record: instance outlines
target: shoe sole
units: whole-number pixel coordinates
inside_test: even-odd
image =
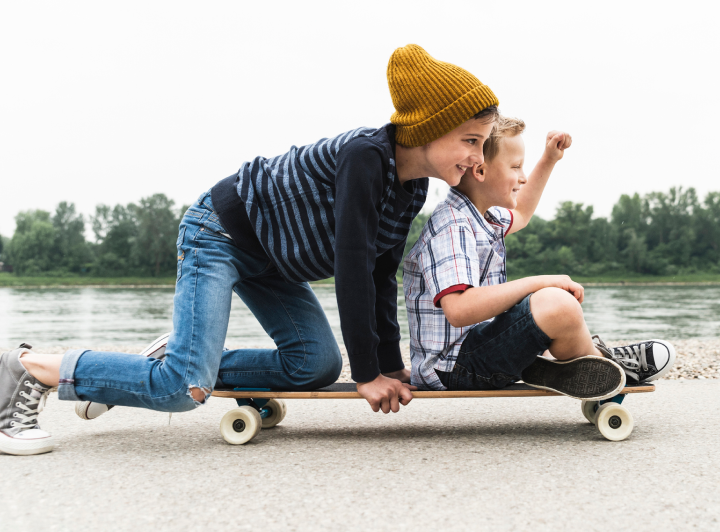
[[[90,401],[82,401],[76,403],[75,408],[75,412],[77,416],[84,420],[90,420],[95,419],[101,415],[105,413],[114,407],[114,405],[103,405],[98,403],[94,403]],[[97,407],[100,411],[95,415],[91,415],[91,408]],[[105,407],[105,410],[102,410],[102,407]]]
[[[24,456],[41,454],[51,452],[54,447],[54,442],[52,438],[24,439],[14,438],[0,432],[0,451],[7,454]]]
[[[555,392],[578,399],[589,400],[600,400],[615,396],[624,388],[626,380],[625,373],[617,363],[608,359],[598,357],[588,356],[566,361],[554,361],[540,357],[529,367],[522,372],[523,381],[530,386]]]
[[[668,349],[669,354],[669,358],[666,364],[663,369],[654,375],[648,378],[641,381],[642,382],[648,382],[659,379],[666,375],[671,369],[674,364],[676,357],[676,352],[674,346],[668,342],[663,340],[649,340],[652,342],[663,345]]]
[[[115,406],[113,405],[104,405],[98,403],[94,403],[90,401],[80,401],[75,406],[75,412],[77,416],[84,420],[92,420],[107,412]],[[161,336],[142,351],[139,355],[152,358],[161,359],[165,357],[165,351],[158,352],[166,346],[170,335],[170,333],[166,334]],[[97,407],[100,411],[95,415],[90,416],[90,409]],[[102,410],[103,405],[107,408]]]

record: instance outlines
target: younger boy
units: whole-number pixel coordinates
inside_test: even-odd
[[[522,120],[500,117],[491,136],[484,144],[484,164],[468,169],[458,185],[450,189],[447,198],[438,205],[404,262],[404,287],[411,337],[412,384],[422,389],[498,389],[521,379],[530,385],[583,399],[601,399],[615,395],[625,386],[626,377],[634,382],[657,379],[668,372],[675,359],[674,347],[666,341],[653,340],[619,348],[608,348],[599,339],[594,344],[585,322],[580,304],[584,298],[584,288],[564,275],[537,276],[506,282],[505,236],[525,227],[533,214],[552,170],[572,141],[570,134],[554,131],[547,135],[544,154],[528,178],[523,172],[524,146],[521,134],[525,127]],[[556,360],[540,357],[547,349]]]

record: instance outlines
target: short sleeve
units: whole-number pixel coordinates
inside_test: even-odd
[[[510,230],[512,226],[514,217],[512,211],[502,207],[491,207],[488,211],[492,216],[497,223],[503,227],[503,235],[507,235]]]
[[[471,229],[463,226],[455,225],[447,227],[440,233],[428,239],[419,252],[417,258],[418,265],[432,300],[436,301],[437,296],[448,289],[460,285],[468,287],[479,286],[480,257],[477,249],[475,235]]]

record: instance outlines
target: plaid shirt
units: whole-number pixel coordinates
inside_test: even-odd
[[[476,324],[459,328],[451,326],[439,305],[440,298],[449,293],[475,287],[506,283],[506,258],[504,238],[512,225],[512,213],[505,208],[493,207],[486,212],[484,217],[465,195],[451,188],[445,200],[438,205],[404,262],[403,282],[411,339],[412,384],[421,389],[441,390],[445,389],[434,370],[449,372],[453,370],[463,340]]]

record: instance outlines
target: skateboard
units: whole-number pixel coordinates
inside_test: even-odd
[[[328,387],[312,391],[276,391],[260,388],[215,389],[212,396],[236,399],[238,407],[226,413],[220,421],[220,433],[228,444],[239,445],[249,442],[263,429],[269,429],[279,424],[285,417],[287,410],[285,399],[362,399],[354,383],[336,383]],[[625,387],[617,396],[601,401],[582,401],[581,410],[586,419],[595,425],[603,436],[610,441],[620,441],[626,439],[631,433],[634,427],[633,417],[628,409],[621,404],[628,394],[653,392],[656,387],[650,383]],[[561,396],[557,393],[532,387],[523,383],[518,383],[499,390],[465,391],[413,391],[413,399],[448,398],[532,397]]]

